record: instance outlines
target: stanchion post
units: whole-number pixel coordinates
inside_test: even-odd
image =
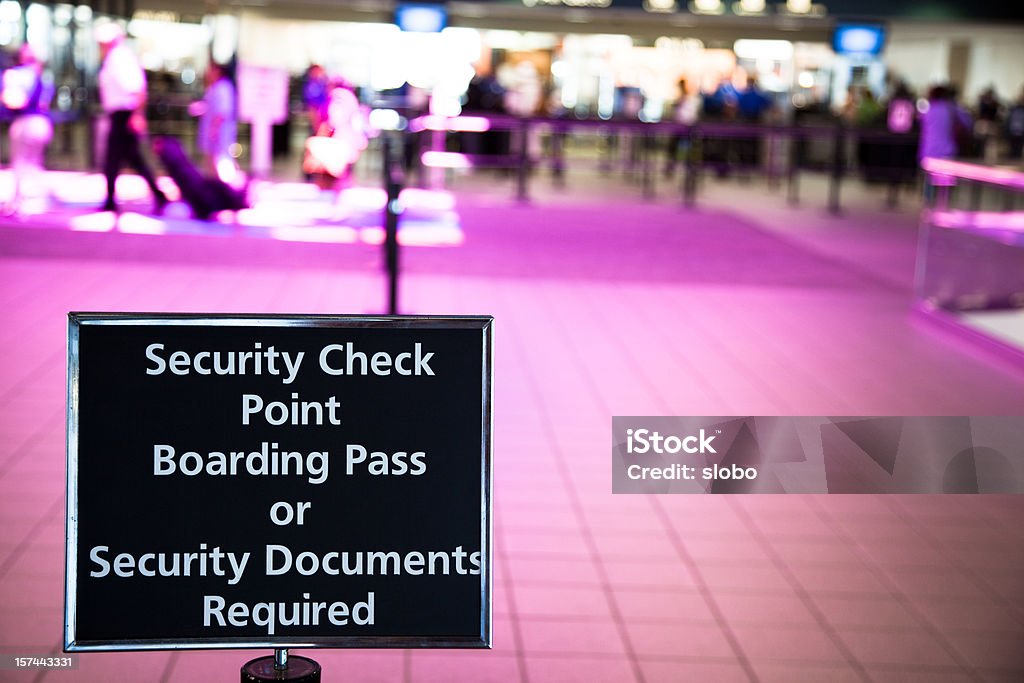
[[[697,143],[699,139],[697,128],[692,125],[687,132],[689,139],[689,146],[685,163],[685,171],[683,181],[683,200],[684,206],[689,207],[694,206],[696,198],[698,165],[696,161],[697,149]]]
[[[781,185],[781,174],[777,172],[778,168],[779,147],[778,140],[779,138],[776,126],[772,126],[768,130],[766,138],[763,145],[766,149],[765,157],[767,166],[766,175],[767,184],[769,188],[776,189]]]
[[[799,156],[802,150],[802,143],[801,133],[796,130],[791,130],[790,135],[789,156],[787,166],[787,201],[789,205],[794,206],[799,203],[798,168],[799,160]]]
[[[520,118],[518,141],[518,161],[516,173],[516,198],[518,202],[529,202],[528,187],[529,165],[529,120],[525,117]]]
[[[552,124],[550,137],[551,167],[552,176],[555,187],[560,189],[565,187],[565,173],[564,144],[567,133],[564,125],[561,121],[557,121]]]
[[[654,175],[652,167],[652,153],[654,150],[654,137],[648,128],[644,128],[641,137],[642,166],[641,170],[642,176],[642,194],[645,199],[653,199],[656,195],[654,181]]]
[[[842,121],[836,124],[834,139],[832,167],[830,176],[828,206],[828,211],[836,215],[840,213],[840,185],[843,171],[846,137]]]
[[[394,168],[391,151],[391,139],[385,135],[382,140],[383,173],[386,192],[386,201],[384,211],[385,237],[384,243],[385,253],[385,262],[388,284],[388,315],[398,315],[398,309],[399,244],[397,239],[399,215],[402,210],[399,199],[402,185],[401,174]]]
[[[902,179],[897,163],[898,159],[902,158],[902,140],[897,141],[893,140],[886,146],[888,151],[888,160],[889,181],[887,190],[886,203],[887,208],[891,209],[895,209],[898,205],[899,185]],[[897,148],[901,153],[897,154]]]

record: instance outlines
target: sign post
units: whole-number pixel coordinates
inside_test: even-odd
[[[288,117],[288,103],[289,79],[287,70],[241,63],[238,69],[238,98],[239,120],[250,123],[251,142],[250,153],[250,173],[257,177],[266,177],[270,173],[272,162],[272,125],[285,121]]]
[[[243,680],[318,680],[320,667],[309,659],[288,655],[288,649],[317,647],[490,648],[491,639],[491,317],[373,317],[70,313],[69,318],[67,553],[65,651],[236,648],[275,648],[275,657],[254,660],[243,668]],[[306,661],[316,666],[316,678],[302,678]]]

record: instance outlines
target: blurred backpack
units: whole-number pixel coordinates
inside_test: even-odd
[[[887,117],[887,127],[890,132],[895,133],[907,133],[911,131],[915,122],[916,111],[914,103],[910,100],[901,98],[890,101]]]

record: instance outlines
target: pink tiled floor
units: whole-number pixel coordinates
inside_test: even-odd
[[[460,211],[467,242],[459,248],[408,250],[402,300],[407,313],[488,313],[496,316],[495,435],[495,649],[491,652],[315,652],[330,681],[643,681],[1018,681],[1024,679],[1024,499],[1008,497],[612,497],[608,462],[610,419],[613,414],[1021,414],[1024,410],[1024,372],[932,328],[909,315],[909,274],[882,270],[877,264],[908,264],[914,246],[913,217],[904,213],[867,221],[859,241],[856,215],[834,225],[846,249],[828,242],[830,220],[810,210],[797,214],[748,187],[746,205],[764,202],[761,223],[749,206],[686,212],[669,203],[521,207],[464,197]],[[29,652],[59,652],[62,620],[64,350],[67,310],[235,311],[365,313],[381,310],[383,289],[377,251],[366,245],[254,245],[238,237],[78,235],[6,226],[0,233],[0,648]],[[0,672],[3,681],[233,681],[250,652],[82,654],[79,671],[47,674]]]

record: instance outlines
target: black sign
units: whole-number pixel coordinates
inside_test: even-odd
[[[79,314],[69,315],[68,526],[65,649],[88,650],[236,647],[489,647],[491,570],[490,495],[491,318]]]

